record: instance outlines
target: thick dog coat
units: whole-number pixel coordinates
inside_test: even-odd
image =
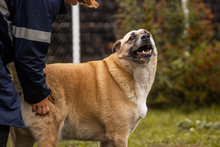
[[[32,146],[36,140],[40,147],[53,147],[57,146],[58,140],[84,140],[99,141],[100,147],[126,147],[129,134],[134,130],[141,118],[145,117],[147,111],[146,100],[154,80],[157,62],[157,49],[150,33],[143,29],[130,31],[123,39],[119,40],[114,44],[113,49],[114,53],[108,57],[101,61],[94,61],[86,63],[76,64],[51,64],[46,66],[45,70],[47,83],[52,92],[51,95],[54,100],[54,104],[50,102],[50,111],[48,115],[40,116],[33,112],[31,105],[24,101],[21,87],[15,73],[13,73],[15,86],[20,96],[23,120],[24,119],[26,129],[22,129],[14,127],[11,128],[11,139],[13,147],[27,147]]]

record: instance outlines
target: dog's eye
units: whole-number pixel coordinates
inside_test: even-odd
[[[136,37],[132,36],[128,39],[130,40],[134,40],[135,38]]]

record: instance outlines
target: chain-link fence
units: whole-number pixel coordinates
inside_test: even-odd
[[[80,24],[81,58],[81,62],[83,62],[102,59],[110,54],[111,54],[111,48],[113,44],[116,40],[116,30],[117,28],[116,19],[114,16],[117,12],[118,7],[118,3],[114,0],[96,0],[100,4],[97,9],[91,8],[86,7],[80,4]],[[71,19],[71,8],[70,4],[66,3],[68,14],[62,15],[59,16],[62,21],[61,23],[55,22],[52,29],[52,42],[49,51],[47,59],[47,63],[62,62],[72,62],[72,35],[71,24],[72,26]],[[210,9],[214,16],[213,22],[212,22],[215,26],[215,33],[214,37],[220,39],[219,31],[220,29],[219,23],[220,21],[220,5],[219,0],[204,0],[206,7]]]
[[[110,54],[111,54],[111,50],[112,44],[116,41],[115,26],[115,20],[113,16],[116,12],[118,8],[117,3],[113,0],[96,0],[101,5],[97,9],[91,8],[86,7],[80,4],[80,28],[81,62],[83,62],[102,59]],[[50,48],[48,52],[47,63],[64,62],[72,62],[72,40],[71,5],[66,3],[68,14],[57,16],[61,19],[61,23],[58,23],[58,21],[54,22],[52,29],[52,40]]]

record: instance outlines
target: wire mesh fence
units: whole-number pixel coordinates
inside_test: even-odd
[[[91,8],[86,7],[80,4],[80,30],[81,62],[83,62],[102,59],[110,54],[111,54],[111,48],[113,43],[116,39],[115,28],[115,21],[114,14],[116,13],[118,6],[115,0],[98,0],[100,5],[97,9]],[[58,23],[58,21],[54,22],[52,29],[51,45],[48,54],[47,59],[47,63],[66,62],[72,62],[72,31],[71,24],[72,26],[71,17],[71,4],[66,3],[68,14],[57,16],[61,18],[61,23]]]
[[[72,26],[71,19],[71,5],[66,3],[66,6],[68,14],[63,14],[58,16],[57,20],[53,23],[52,28],[51,44],[49,50],[48,49],[47,63],[56,63],[61,62],[59,63],[66,62],[72,62],[72,33],[71,24]],[[57,22],[60,20],[61,20],[61,22]]]
[[[83,62],[102,59],[110,54],[111,54],[111,48],[113,44],[117,38],[117,28],[116,19],[114,16],[117,12],[119,5],[115,0],[96,0],[101,5],[97,9],[91,8],[86,7],[80,4],[80,36],[81,44],[80,42],[81,48],[81,62]],[[51,44],[48,54],[47,59],[47,63],[64,62],[72,62],[72,35],[71,24],[72,26],[71,19],[71,8],[70,4],[66,3],[68,14],[62,15],[59,16],[62,21],[62,23],[54,22],[52,29],[52,33]],[[215,25],[215,33],[214,37],[220,40],[219,29],[220,31],[219,21],[220,23],[220,5],[219,0],[204,0],[206,7],[212,11],[214,18],[212,23]],[[156,3],[159,0],[155,0]],[[144,1],[140,0],[138,1]]]

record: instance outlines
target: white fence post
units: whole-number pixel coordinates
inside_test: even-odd
[[[73,63],[80,63],[80,16],[79,18],[80,14],[80,10],[79,12],[80,7],[79,2],[76,6],[72,6],[72,33],[72,53]]]

